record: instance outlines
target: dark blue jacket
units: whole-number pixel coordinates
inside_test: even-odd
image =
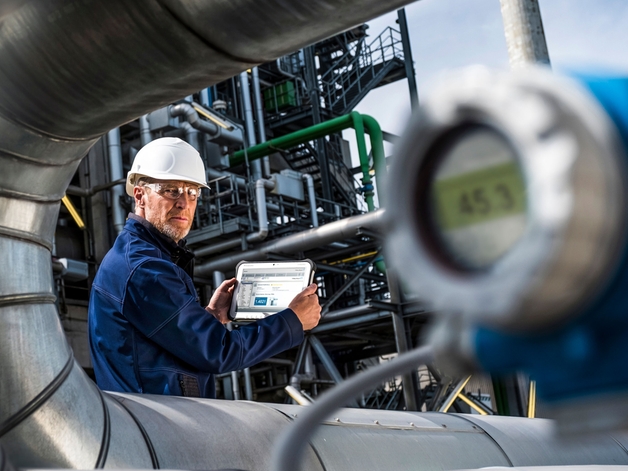
[[[97,383],[102,389],[114,391],[208,397],[215,397],[214,374],[243,369],[300,344],[303,339],[302,325],[292,310],[287,310],[230,332],[200,305],[192,279],[184,269],[191,260],[190,252],[163,235],[141,217],[131,214],[113,247],[104,258],[93,283],[89,307],[89,328],[90,350]]]

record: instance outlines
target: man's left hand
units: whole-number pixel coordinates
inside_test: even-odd
[[[237,279],[233,278],[228,280],[223,281],[219,287],[215,291],[206,309],[209,312],[219,321],[223,324],[230,322],[228,314],[231,304],[233,293],[237,283]]]

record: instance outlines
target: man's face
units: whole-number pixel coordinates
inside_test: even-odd
[[[138,215],[143,217],[161,232],[177,242],[185,237],[190,232],[197,203],[197,198],[200,193],[200,187],[194,184],[179,181],[161,180],[155,180],[150,183],[146,183],[135,187],[134,193]]]

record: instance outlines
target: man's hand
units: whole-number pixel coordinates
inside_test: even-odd
[[[312,283],[307,287],[292,300],[288,307],[293,310],[303,325],[303,330],[311,330],[318,324],[320,317],[321,307],[319,303],[317,294],[316,294],[318,287],[316,283]]]
[[[231,304],[234,289],[237,283],[237,279],[233,278],[228,280],[223,281],[214,293],[206,309],[210,313],[219,321],[223,324],[230,322],[228,314]]]

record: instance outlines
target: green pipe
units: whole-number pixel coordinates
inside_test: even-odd
[[[383,200],[385,181],[387,173],[382,131],[377,121],[373,117],[355,112],[303,129],[234,153],[230,157],[230,165],[234,166],[244,163],[245,159],[252,161],[266,156],[278,150],[287,150],[300,144],[351,128],[355,129],[360,165],[362,175],[363,193],[369,213],[375,209],[373,186],[370,171],[370,163],[366,145],[365,133],[369,135],[377,188],[380,204]],[[379,272],[385,273],[385,266],[383,261],[379,260],[374,263]]]
[[[355,129],[360,165],[363,175],[362,182],[364,186],[364,195],[369,212],[374,210],[372,183],[369,158],[366,147],[365,133],[369,134],[373,158],[375,173],[377,177],[376,182],[380,201],[383,196],[383,189],[386,172],[386,166],[383,142],[383,135],[380,127],[376,120],[370,116],[355,112],[321,123],[257,145],[245,150],[238,151],[230,156],[230,164],[233,166],[241,164],[245,161],[245,154],[249,161],[264,157],[278,150],[287,150],[300,144],[351,128]]]

